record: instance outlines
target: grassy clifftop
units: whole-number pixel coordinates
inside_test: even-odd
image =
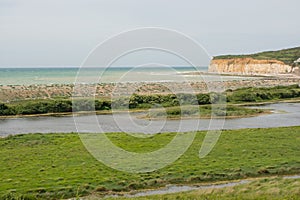
[[[244,55],[227,55],[215,56],[214,59],[224,59],[243,58],[251,58],[259,60],[276,60],[281,61],[288,65],[293,65],[294,61],[300,58],[300,47],[294,47],[296,48],[292,48],[275,51],[269,51],[252,54]]]

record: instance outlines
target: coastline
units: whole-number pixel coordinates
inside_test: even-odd
[[[72,91],[74,86],[70,84],[64,85],[55,84],[53,85],[41,85],[17,86],[19,85],[0,86],[0,95],[6,95],[7,100],[5,101],[0,98],[4,104],[9,104],[13,106],[30,102],[48,101],[49,100],[54,102],[67,101],[72,105]],[[218,84],[223,84],[225,92],[230,93],[235,90],[243,88],[252,92],[251,88],[269,88],[279,86],[288,87],[292,85],[299,85],[299,79],[273,78],[269,78],[267,79],[245,80],[238,80],[221,82],[215,82],[209,83],[210,89],[218,88]],[[188,91],[184,91],[184,88],[181,83],[177,82],[149,83],[129,83],[121,83],[119,88],[123,89],[123,93],[118,96],[121,97],[127,97],[132,94],[128,91],[133,87],[141,86],[136,90],[135,94],[140,95],[169,95],[173,93],[167,88],[174,87],[181,87],[180,90],[182,94],[193,94]],[[1,115],[0,119],[13,118],[47,117],[54,117],[78,115],[88,115],[92,114],[101,115],[111,114],[113,110],[100,109],[93,111],[88,111],[72,112],[72,108],[71,110],[59,112],[53,111],[48,113],[32,114],[27,113],[11,115]],[[106,84],[102,83],[100,84],[92,84],[87,87],[95,87],[96,91],[94,96],[96,100],[110,101],[116,97],[112,95],[117,83]],[[248,106],[257,106],[278,103],[296,103],[300,102],[300,97],[286,98],[280,99],[270,99],[263,101],[236,102],[232,105],[243,107]],[[208,87],[205,82],[191,82],[190,84],[194,90],[194,94],[206,94],[210,92],[207,88]],[[262,113],[253,113],[253,116],[248,114],[227,116],[222,117],[228,119],[237,118],[252,117]],[[128,112],[133,113],[144,112],[148,110],[143,108],[133,108]],[[179,119],[177,116],[167,116],[168,120]],[[117,113],[127,112],[127,110],[120,109],[113,111]],[[211,118],[211,116],[201,116],[201,119],[206,119]],[[30,96],[34,96],[37,98],[25,98],[24,95]],[[183,119],[192,119],[196,117],[183,117]],[[144,117],[140,117],[144,119],[157,120]],[[84,92],[85,86],[79,93]],[[175,94],[181,94],[177,90]],[[219,118],[216,115],[214,119]],[[20,90],[26,91],[22,93]],[[38,94],[38,98],[34,95]]]
[[[72,97],[74,86],[73,84],[61,84],[45,85],[0,85],[0,99],[3,103],[24,100],[62,98],[68,98]],[[235,80],[204,82],[197,82],[193,81],[189,82],[195,93],[208,93],[208,83],[210,89],[223,87],[224,90],[233,90],[241,88],[254,87],[260,88],[265,87],[286,86],[300,84],[300,77],[289,78],[279,77],[263,77],[265,78],[242,80]],[[176,93],[187,93],[185,85],[179,82],[164,82],[158,83],[136,82],[129,82],[125,83],[118,83],[118,95],[128,96],[132,94],[131,88],[138,88],[134,93],[142,95],[149,94],[169,94],[172,92],[167,88],[176,88]],[[116,83],[101,83],[92,85],[96,88],[95,98],[111,98],[116,87]]]
[[[224,76],[233,76],[244,77],[261,78],[296,78],[300,79],[300,76],[296,74],[291,73],[281,74],[258,74],[252,73],[254,74],[249,74],[234,72],[203,72],[199,71],[201,72],[183,72],[179,74],[184,75],[207,75]]]

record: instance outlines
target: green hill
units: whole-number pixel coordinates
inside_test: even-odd
[[[294,47],[296,48],[292,48],[275,51],[269,51],[252,54],[246,55],[227,55],[215,56],[214,59],[223,59],[242,58],[251,58],[261,60],[278,60],[283,62],[288,65],[293,65],[295,60],[298,60],[296,59],[300,58],[300,47]]]

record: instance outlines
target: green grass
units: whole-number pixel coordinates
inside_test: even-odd
[[[299,99],[300,95],[300,86],[298,85],[293,85],[289,86],[278,86],[270,88],[242,88],[235,90],[229,90],[226,92],[227,102],[234,104],[248,102],[271,102],[289,99]]]
[[[215,147],[209,155],[202,159],[198,158],[199,150],[206,132],[197,132],[194,142],[184,155],[174,163],[162,169],[152,172],[135,174],[117,171],[107,167],[93,158],[83,146],[77,134],[32,134],[12,136],[0,139],[0,199],[6,199],[9,195],[15,197],[23,197],[35,199],[42,199],[65,198],[87,195],[91,193],[106,193],[110,191],[127,191],[144,188],[153,188],[163,186],[167,184],[186,183],[200,183],[279,174],[289,174],[300,173],[300,127],[290,127],[286,128],[258,129],[251,129],[224,131]],[[123,133],[109,133],[108,136],[113,143],[129,151],[136,152],[146,152],[158,149],[168,143],[177,134],[173,133],[159,134],[149,138],[136,138]]]
[[[134,199],[138,200],[151,199],[176,200],[180,199],[185,200],[221,200],[230,200],[234,199],[239,200],[246,200],[244,199],[253,200],[268,200],[266,199],[279,200],[285,199],[288,200],[293,200],[300,199],[300,179],[294,179],[272,178],[261,178],[263,179],[258,179],[246,184],[231,187],[210,189],[201,189],[193,191],[170,194],[160,195],[155,195],[143,197],[129,198],[122,197],[116,198],[107,198],[110,199],[122,199],[120,200],[129,199]],[[92,195],[90,199],[95,199],[99,198],[96,196],[92,198]]]
[[[81,98],[73,102],[69,99],[45,99],[20,101],[8,103],[0,103],[0,116],[29,115],[59,115],[72,114],[72,111],[76,111],[80,112],[85,111],[89,112],[94,109],[100,113],[109,113],[112,109],[121,111],[129,109],[132,111],[144,111],[153,108],[159,108],[161,107],[168,108],[169,115],[178,115],[178,106],[182,106],[207,105],[220,103],[237,104],[243,103],[268,102],[281,101],[291,99],[300,99],[300,85],[292,85],[290,86],[278,86],[270,88],[243,88],[235,90],[229,90],[221,94],[212,93],[208,94],[198,94],[194,95],[190,94],[176,94],[159,95],[155,94],[151,95],[140,95],[134,94],[130,97],[120,97],[111,101],[106,99],[96,99],[96,100]],[[245,115],[253,113],[253,115],[257,111],[239,107],[228,106],[228,112],[227,116]],[[210,106],[202,106],[203,116],[208,117],[210,116]],[[194,114],[198,112],[197,109],[186,109],[184,115]],[[215,113],[217,116],[226,114],[221,108],[219,113]]]
[[[169,119],[174,119],[183,118],[181,119],[190,118],[208,118],[212,117],[216,118],[221,117],[231,118],[242,117],[246,117],[255,116],[261,114],[270,112],[268,110],[258,109],[253,109],[240,106],[228,105],[221,105],[212,107],[211,105],[204,105],[202,106],[188,106],[174,107],[162,109],[154,109],[144,116],[142,116],[142,118],[151,119],[160,119],[165,117]]]
[[[253,54],[245,55],[227,55],[215,56],[214,59],[223,59],[242,58],[251,58],[261,60],[278,60],[283,62],[288,65],[293,65],[294,61],[296,61],[299,57],[300,59],[300,47],[294,47],[296,48],[292,48],[275,51],[270,51],[257,53]]]

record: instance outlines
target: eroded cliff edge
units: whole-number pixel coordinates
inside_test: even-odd
[[[293,71],[293,67],[282,62],[283,61],[273,60],[258,60],[250,58],[233,58],[231,59],[213,59],[210,64],[209,68],[209,72],[216,73],[216,72],[221,73],[228,73],[246,75],[261,75],[261,74],[265,75],[270,74],[270,75],[292,73]]]
[[[234,74],[241,75],[266,75],[289,74],[300,74],[300,69],[299,71],[300,63],[300,47],[296,47],[294,48],[286,49],[275,51],[269,51],[246,55],[231,55],[217,56],[211,61],[208,72],[212,73]]]

